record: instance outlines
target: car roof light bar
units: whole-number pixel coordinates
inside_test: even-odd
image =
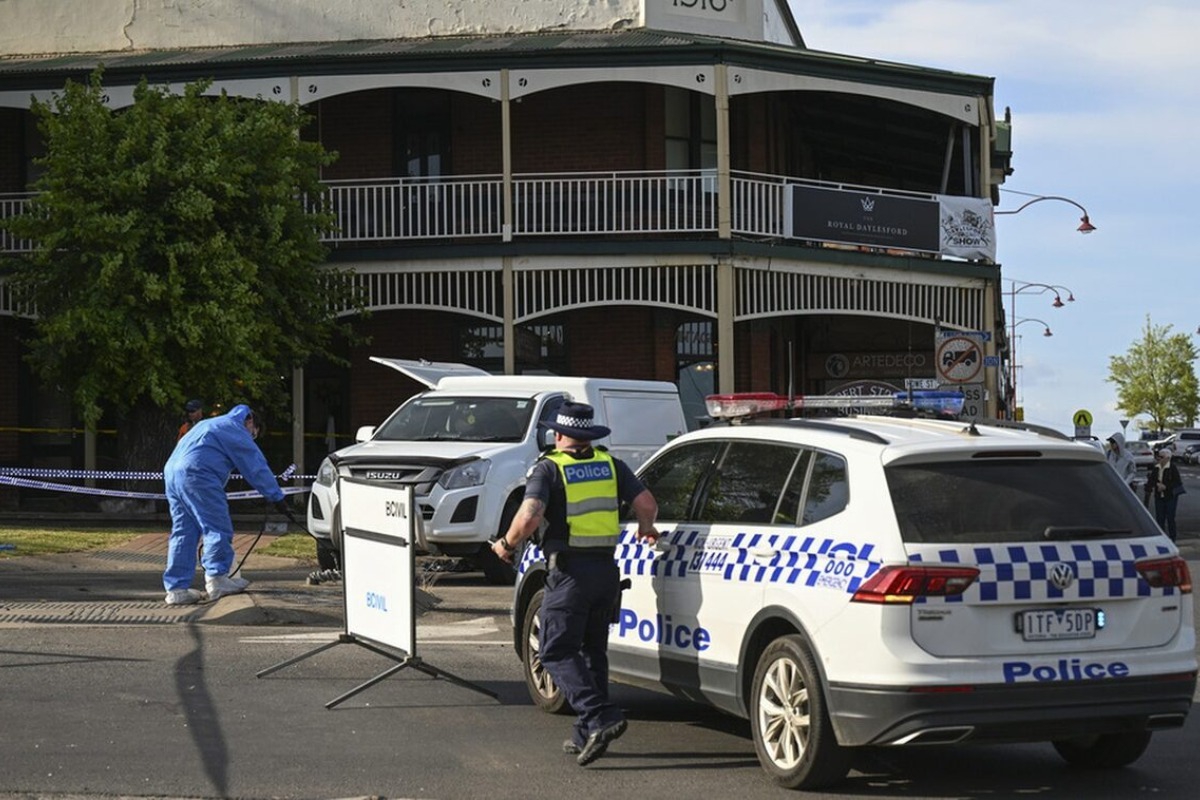
[[[961,413],[964,400],[962,392],[923,390],[910,392],[897,392],[892,395],[862,396],[830,395],[811,395],[790,397],[768,392],[719,394],[706,396],[705,401],[708,414],[715,419],[733,419],[751,417],[777,411],[840,410],[850,413],[852,409],[909,409],[956,417]]]

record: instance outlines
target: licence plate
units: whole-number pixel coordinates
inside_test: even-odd
[[[1025,641],[1080,639],[1094,638],[1096,634],[1097,610],[1092,608],[1073,608],[1071,609],[1046,609],[1021,612],[1017,617],[1019,628]]]

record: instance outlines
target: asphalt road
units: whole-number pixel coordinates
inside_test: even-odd
[[[585,770],[559,751],[570,718],[545,715],[530,704],[508,630],[509,589],[487,586],[473,574],[429,575],[421,599],[416,652],[422,665],[464,680],[468,687],[414,668],[403,668],[329,710],[325,704],[394,668],[394,662],[356,643],[337,644],[261,678],[261,671],[336,641],[340,631],[340,585],[304,586],[305,568],[291,561],[250,556],[244,573],[256,582],[250,594],[183,611],[161,606],[160,555],[137,552],[90,558],[11,559],[0,561],[0,798],[140,797],[145,798],[486,798],[571,797],[575,798],[782,797],[859,798],[1132,797],[1191,798],[1200,779],[1200,716],[1192,714],[1183,730],[1157,733],[1148,753],[1132,767],[1105,773],[1069,769],[1047,744],[865,751],[846,782],[830,793],[797,795],[772,787],[758,766],[747,723],[670,697],[621,685],[613,693],[631,717],[630,731],[598,762]],[[1200,575],[1200,470],[1191,468],[1179,516],[1182,549]]]

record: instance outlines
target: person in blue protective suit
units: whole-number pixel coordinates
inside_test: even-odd
[[[528,474],[524,498],[508,530],[492,544],[495,555],[510,564],[519,545],[546,523],[541,545],[549,567],[541,609],[540,660],[578,717],[571,738],[563,742],[563,752],[575,755],[578,765],[585,766],[605,754],[610,743],[622,735],[628,726],[623,713],[609,700],[607,650],[609,627],[620,599],[620,578],[613,554],[621,531],[619,502],[629,502],[637,521],[637,540],[657,541],[657,502],[626,464],[591,443],[611,433],[607,427],[593,424],[594,411],[591,405],[564,401],[554,421],[541,423],[555,432],[555,449],[536,462]]]
[[[261,429],[261,421],[247,405],[237,405],[224,415],[201,420],[179,440],[164,468],[164,478],[172,525],[168,543],[167,563],[163,578],[167,605],[184,605],[197,603],[204,598],[204,594],[191,587],[196,567],[198,545],[203,538],[202,564],[205,572],[208,600],[244,591],[249,582],[240,576],[230,574],[234,563],[233,527],[224,487],[234,469],[280,511],[286,513],[285,496],[256,441]]]

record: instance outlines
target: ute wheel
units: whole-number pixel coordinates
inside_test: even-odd
[[[478,564],[488,582],[494,585],[512,585],[516,582],[517,573],[516,564],[520,563],[522,551],[514,553],[514,564],[508,564],[497,557],[491,549],[491,543],[486,543],[482,548],[478,556]],[[524,495],[517,494],[509,498],[503,510],[497,532],[497,537],[506,535]]]
[[[829,715],[819,673],[813,658],[801,637],[789,634],[778,639],[768,646],[758,661],[753,680],[750,717],[755,747],[760,763],[773,782],[788,789],[811,789],[827,786],[843,779],[850,769],[851,750],[838,744]]]
[[[492,551],[490,543],[485,543],[481,548],[477,556],[478,566],[482,571],[487,582],[493,585],[511,585],[515,583],[517,574],[515,564],[510,564],[503,561]],[[520,552],[514,554],[514,561],[519,561]]]
[[[544,711],[551,714],[567,713],[570,711],[564,696],[540,661],[540,612],[544,597],[544,590],[538,590],[529,603],[522,624],[522,655],[523,669],[526,685],[533,702]]]
[[[1152,731],[1138,731],[1134,732],[1108,734],[1053,741],[1053,747],[1070,766],[1091,769],[1113,769],[1126,766],[1137,760],[1147,748],[1152,737]]]

